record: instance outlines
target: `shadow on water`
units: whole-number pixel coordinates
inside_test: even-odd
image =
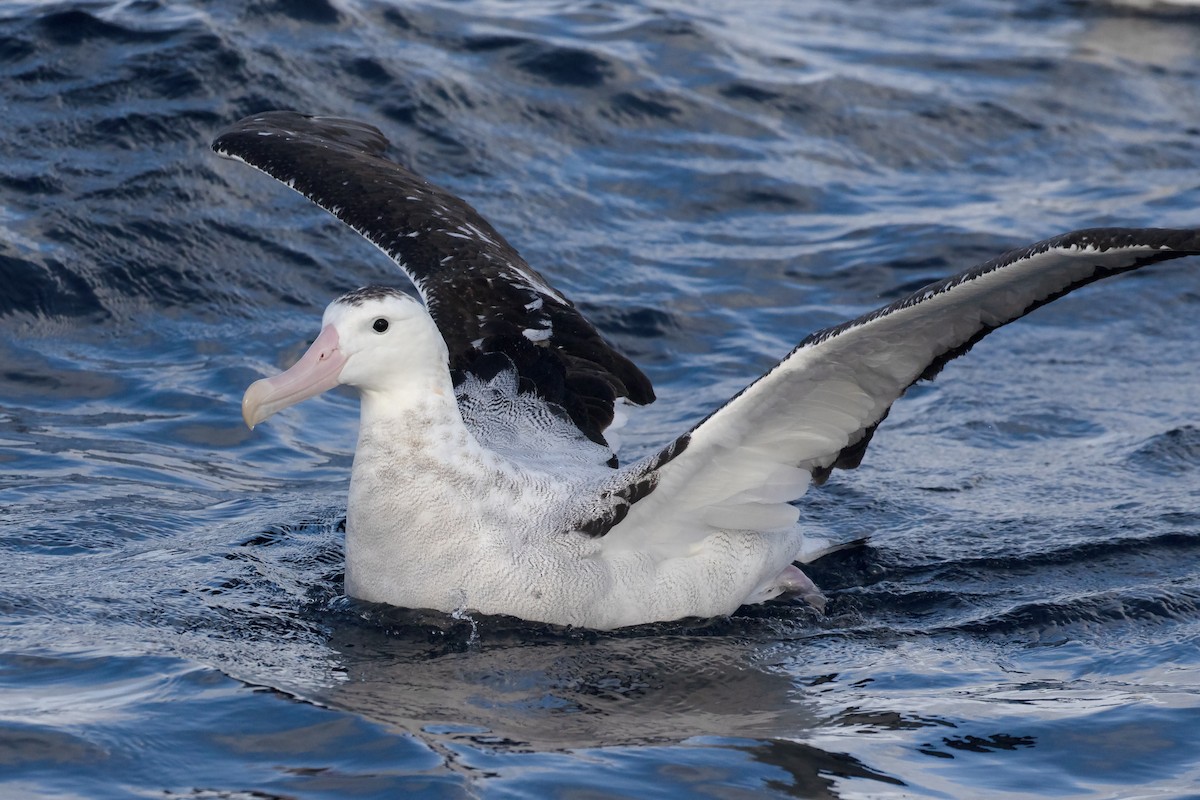
[[[791,683],[787,676],[762,670],[745,644],[756,637],[752,627],[739,621],[641,627],[632,631],[604,633],[535,628],[515,620],[467,617],[447,629],[444,619],[416,619],[392,610],[372,609],[364,615],[384,624],[333,628],[329,644],[346,668],[348,680],[325,699],[413,730],[449,721],[474,725],[503,740],[538,747],[563,748],[680,741],[701,731],[730,736],[754,736],[781,729],[803,730],[815,722],[802,703],[790,705]]]
[[[469,768],[480,758],[539,753],[588,751],[625,759],[644,749],[682,745],[709,750],[709,770],[737,772],[741,753],[784,774],[765,785],[795,796],[835,798],[834,779],[864,779],[902,786],[901,780],[872,769],[848,753],[828,751],[802,741],[809,732],[825,723],[824,714],[786,672],[771,668],[750,645],[805,631],[803,612],[798,620],[760,612],[734,618],[642,626],[619,632],[582,631],[534,625],[516,619],[413,612],[338,598],[327,641],[345,674],[346,680],[310,696],[314,701],[411,732]],[[674,778],[683,785],[704,780],[681,766]]]

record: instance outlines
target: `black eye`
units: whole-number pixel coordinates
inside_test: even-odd
[[[372,326],[375,331],[379,333],[383,333],[387,331],[389,326],[388,320],[384,318],[379,318],[374,321]]]

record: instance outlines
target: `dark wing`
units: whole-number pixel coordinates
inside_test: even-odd
[[[247,163],[294,189],[360,233],[394,260],[415,285],[448,345],[451,370],[490,373],[513,364],[521,376],[521,385],[564,407],[579,429],[595,441],[603,443],[603,430],[612,422],[614,399],[622,396],[639,405],[655,400],[650,381],[634,364],[615,350],[565,297],[523,260],[514,248],[467,203],[383,156],[389,142],[377,128],[357,121],[275,110],[243,119],[219,135],[212,144],[217,153]]]
[[[776,366],[692,430],[652,457],[621,472],[576,528],[586,534],[606,536],[605,547],[658,547],[668,554],[687,547],[715,528],[768,530],[793,525],[798,511],[788,503],[802,495],[810,481],[822,481],[834,467],[856,468],[875,429],[898,397],[917,380],[933,378],[946,362],[964,353],[988,333],[1071,291],[1093,281],[1161,261],[1200,254],[1200,229],[1093,229],[1073,232],[1006,254],[960,274],[932,284],[886,307],[809,336]],[[654,531],[654,542],[647,543],[640,531]]]

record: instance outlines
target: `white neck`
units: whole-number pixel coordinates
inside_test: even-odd
[[[396,591],[406,586],[427,593],[431,584],[461,585],[464,579],[449,570],[473,563],[471,554],[478,546],[473,537],[474,524],[462,499],[488,490],[473,483],[489,482],[494,460],[465,426],[448,373],[443,369],[436,375],[428,373],[387,391],[362,391],[359,437],[352,473],[346,534],[346,584],[348,593],[360,598],[400,605],[422,605],[421,599],[397,596]]]
[[[436,372],[413,375],[384,389],[360,389],[360,431],[379,425],[396,425],[415,416],[446,418],[447,422],[463,423],[448,372],[444,368]]]

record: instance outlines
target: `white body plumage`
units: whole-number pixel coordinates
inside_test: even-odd
[[[682,617],[728,614],[744,603],[768,599],[795,585],[788,566],[800,551],[802,536],[795,524],[772,532],[711,530],[700,542],[687,541],[679,550],[652,529],[640,532],[657,547],[642,549],[615,546],[572,529],[572,521],[589,516],[604,489],[624,478],[604,464],[608,450],[585,439],[560,415],[529,413],[540,401],[518,394],[510,375],[501,375],[487,383],[473,379],[455,390],[450,381],[446,350],[434,322],[417,302],[398,294],[357,301],[337,301],[327,310],[323,324],[337,330],[339,347],[346,359],[340,382],[357,388],[361,396],[361,421],[350,486],[346,532],[346,592],[357,598],[401,606],[449,611],[468,609],[566,625],[607,628]],[[388,322],[384,333],[374,331],[379,319]],[[513,405],[526,405],[525,414],[513,415]],[[472,417],[464,421],[459,398]]]
[[[280,409],[342,383],[359,388],[363,413],[348,502],[346,588],[355,597],[403,606],[506,614],[553,623],[606,628],[691,616],[713,616],[793,590],[819,607],[823,598],[793,563],[820,556],[826,543],[804,543],[794,502],[835,468],[855,468],[892,403],[920,378],[929,378],[995,328],[1090,282],[1162,261],[1200,254],[1200,229],[1108,228],[1076,231],[1001,255],[849,322],[812,334],[760,378],[691,430],[640,462],[617,469],[607,434],[618,397],[645,404],[655,399],[649,380],[611,345],[468,204],[382,156],[388,142],[376,128],[355,121],[273,112],[244,119],[214,141],[215,150],[261,169],[325,208],[381,248],[413,279],[425,306],[393,289],[367,286],[331,303],[321,333],[301,361],[285,373],[252,384],[243,401],[244,418],[252,427]]]

